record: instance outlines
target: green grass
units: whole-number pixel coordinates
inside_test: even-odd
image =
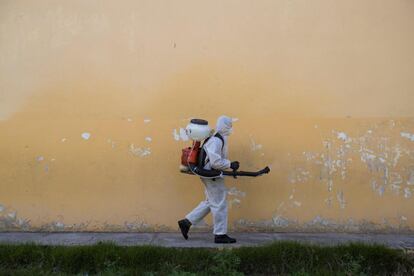
[[[182,249],[147,246],[134,246],[130,247],[120,246],[109,243],[101,243],[91,246],[43,246],[31,244],[21,245],[0,245],[0,275],[45,275],[54,274],[65,275],[69,274],[132,275],[243,275],[267,275],[271,274],[296,275],[414,275],[414,260],[413,256],[402,251],[375,245],[351,244],[332,247],[325,247],[288,242],[278,242],[266,246],[254,247],[246,247],[220,250],[216,249]]]

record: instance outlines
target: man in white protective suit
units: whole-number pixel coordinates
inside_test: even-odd
[[[227,205],[227,190],[222,176],[211,179],[209,178],[200,178],[205,186],[205,191],[206,199],[203,201],[183,219],[178,222],[179,227],[185,239],[188,239],[188,235],[191,225],[196,224],[211,212],[213,216],[214,228],[213,232],[215,236],[214,243],[235,243],[236,239],[232,238],[227,235],[228,212]],[[232,131],[232,118],[225,116],[220,116],[217,121],[216,134],[210,137],[203,147],[206,153],[206,156],[204,169],[209,170],[213,169],[222,171],[228,169],[236,170],[240,167],[238,161],[231,162],[228,158],[228,137]]]

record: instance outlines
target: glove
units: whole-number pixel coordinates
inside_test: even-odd
[[[231,161],[230,168],[233,170],[238,170],[240,165],[241,164],[237,161],[233,161],[232,163]]]

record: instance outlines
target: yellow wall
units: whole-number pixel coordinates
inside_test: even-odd
[[[230,224],[233,230],[334,231],[413,231],[414,222],[414,2],[410,0],[371,0],[189,1],[23,1],[1,0],[0,5],[0,230],[7,230],[176,231],[176,221],[193,208],[204,196],[199,179],[178,172],[181,149],[190,143],[181,139],[180,132],[190,117],[201,117],[214,123],[217,116],[224,114],[237,118],[230,142],[230,158],[241,161],[242,169],[254,170],[271,164],[272,174],[256,179],[228,179],[230,214]],[[90,133],[89,140],[82,137],[83,133]]]

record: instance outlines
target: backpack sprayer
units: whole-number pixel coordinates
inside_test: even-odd
[[[203,147],[206,142],[212,137],[214,132],[208,125],[208,121],[200,119],[192,119],[186,128],[186,134],[193,142],[192,147],[185,147],[182,151],[180,170],[183,173],[195,175],[205,178],[215,178],[223,176],[233,176],[235,179],[238,176],[245,176],[256,177],[270,172],[270,168],[268,167],[256,172],[239,171],[235,170],[231,171],[209,170],[204,169],[205,162],[207,155]],[[224,139],[218,132],[213,136],[218,138],[222,141],[222,148],[224,145]],[[200,143],[204,141],[202,146]]]

